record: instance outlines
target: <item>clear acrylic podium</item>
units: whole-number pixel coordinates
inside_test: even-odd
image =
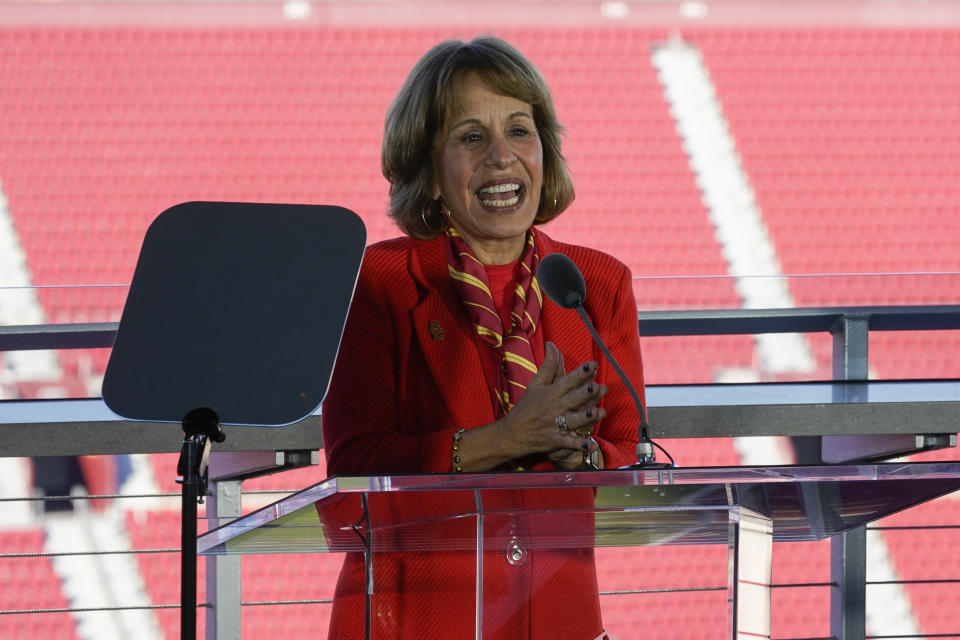
[[[458,577],[475,591],[475,608],[458,613],[470,617],[476,638],[482,638],[492,608],[517,606],[515,602],[492,602],[483,569],[496,561],[521,566],[531,552],[638,546],[705,544],[728,545],[728,638],[770,638],[772,542],[821,540],[960,488],[960,462],[937,463],[893,463],[832,466],[724,467],[648,470],[333,477],[260,510],[209,531],[198,540],[199,554],[306,553],[357,552],[364,554],[368,579],[366,602],[368,637],[377,600],[376,568],[379,559],[394,552],[474,554],[473,574]]]

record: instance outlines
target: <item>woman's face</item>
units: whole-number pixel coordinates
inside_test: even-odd
[[[448,117],[435,141],[432,160],[436,178],[435,197],[440,196],[450,212],[451,222],[483,264],[505,264],[517,259],[522,252],[526,233],[533,223],[539,207],[543,176],[543,153],[531,106],[517,99],[493,93],[475,73],[469,73],[459,82],[458,107]]]

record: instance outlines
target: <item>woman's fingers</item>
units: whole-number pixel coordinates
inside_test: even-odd
[[[565,394],[576,388],[592,381],[597,372],[597,363],[590,361],[582,364],[571,372],[566,372],[562,354],[553,342],[547,341],[545,345],[545,352],[544,359],[540,365],[536,374],[528,385],[528,389],[525,395],[529,394],[531,387],[554,385],[557,396]]]
[[[582,437],[591,432],[595,423],[606,415],[605,410],[594,405],[573,410],[558,398],[536,398],[527,396],[533,390],[529,387],[519,403],[505,417],[511,434],[510,441],[518,445],[524,454],[549,451],[562,448],[580,449],[586,440]],[[545,396],[549,387],[540,390]]]
[[[558,362],[555,375],[553,382],[555,382],[560,379],[566,375],[566,371],[563,358],[563,355],[555,345],[551,341],[550,345],[557,350],[558,358]]]
[[[605,415],[605,411],[597,406],[608,389],[594,380],[597,369],[596,362],[585,362],[569,373],[565,371],[562,355],[552,341],[545,344],[545,358],[517,405],[505,416],[510,434],[510,439],[524,453],[547,452],[560,449],[579,450],[590,443],[583,436],[591,432],[595,423]]]
[[[590,380],[585,383],[565,393],[560,399],[561,403],[572,411],[579,411],[597,405],[606,394],[608,389],[605,385],[599,384],[592,380]]]
[[[574,446],[559,448],[548,452],[547,457],[557,468],[564,469],[575,470],[583,467],[585,460],[591,456],[594,452],[599,450],[599,444],[592,438],[577,438],[576,442]]]
[[[578,387],[591,383],[596,374],[597,366],[595,362],[585,362],[575,369],[571,371],[561,378],[556,383],[557,389],[561,394],[565,394]]]
[[[545,357],[534,377],[528,385],[528,391],[535,386],[542,386],[551,385],[564,376],[565,372],[562,355],[554,343],[548,341],[545,345]]]
[[[553,465],[560,469],[575,470],[582,466],[585,453],[580,449],[558,449],[548,453],[548,458]]]
[[[575,438],[577,442],[576,446],[580,446],[579,439],[592,431],[594,425],[606,416],[605,409],[598,407],[590,407],[579,411],[561,414],[564,419],[557,419],[557,431],[563,438],[556,443],[558,447],[572,445]],[[572,438],[565,438],[568,434]]]

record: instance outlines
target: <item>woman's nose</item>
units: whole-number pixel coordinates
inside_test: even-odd
[[[491,166],[502,168],[509,166],[515,162],[517,158],[513,152],[507,139],[503,136],[496,136],[491,141],[489,148],[489,152],[488,161]]]

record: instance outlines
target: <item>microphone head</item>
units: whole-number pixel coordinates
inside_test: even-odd
[[[582,305],[585,299],[586,287],[582,273],[570,258],[563,254],[553,253],[542,258],[538,265],[536,275],[541,288],[553,302],[564,308],[574,308]]]

